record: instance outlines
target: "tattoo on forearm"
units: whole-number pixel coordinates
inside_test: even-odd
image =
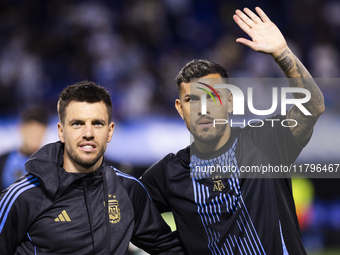
[[[312,115],[305,116],[295,105],[289,109],[287,114],[287,118],[297,121],[298,125],[291,127],[292,132],[297,142],[302,144],[308,139],[312,132],[314,126],[318,118],[324,109],[324,99],[322,93],[318,87],[314,80],[307,70],[297,57],[288,49],[279,54],[281,55],[275,58],[275,60],[279,65],[282,70],[288,79],[290,87],[306,88],[311,94],[311,99],[303,105]],[[304,98],[306,94],[300,93],[293,93],[295,98]],[[296,123],[292,121],[291,124],[292,126]]]
[[[285,73],[290,71],[294,68],[294,64],[292,60],[288,55],[291,52],[288,50],[286,50],[282,52],[280,56],[275,59]]]
[[[285,72],[291,71],[294,67],[294,63],[293,62],[289,56],[284,57],[282,60],[281,59],[279,63],[282,69]]]
[[[275,60],[279,65],[285,74],[289,77],[299,78],[306,77],[311,77],[307,70],[303,65],[289,50],[284,50],[286,51],[282,52],[280,56],[275,59]]]
[[[291,53],[290,52],[289,50],[286,50],[282,52],[279,57],[276,58],[279,59],[279,60],[283,58],[289,54],[287,53]]]

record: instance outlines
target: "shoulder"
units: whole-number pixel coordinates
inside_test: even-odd
[[[34,197],[30,198],[32,192],[35,193],[41,193],[40,183],[38,178],[32,175],[28,174],[26,174],[18,179],[18,180],[2,192],[0,198],[2,200],[6,199],[6,201],[12,201],[12,204],[20,195],[20,198],[34,199]]]
[[[160,160],[150,167],[149,169],[161,168],[165,169],[169,164],[174,165],[172,164],[179,165],[188,165],[190,162],[190,146],[187,146],[186,148],[179,150],[176,154],[172,153],[167,154],[164,158]]]
[[[117,169],[113,167],[111,167],[115,174],[123,184],[130,185],[142,185],[138,179]]]
[[[164,158],[158,161],[151,166],[145,171],[141,177],[142,182],[145,184],[145,183],[156,182],[164,183],[167,175],[171,174],[175,174],[173,170],[175,169],[179,171],[184,168],[188,168],[190,161],[190,146],[187,146],[187,147],[183,149],[178,151],[176,154],[172,153],[167,154]]]
[[[26,174],[20,178],[14,183],[2,192],[0,196],[0,220],[2,217],[2,215],[7,215],[11,210],[15,210],[21,212],[29,211],[29,213],[33,213],[33,207],[38,210],[40,207],[42,196],[42,192],[38,178],[29,174]]]
[[[111,166],[109,171],[116,176],[119,182],[126,191],[130,197],[133,196],[142,196],[146,195],[149,196],[149,195],[144,186],[139,180],[134,177],[119,170]]]
[[[178,161],[189,162],[190,160],[190,146],[188,146],[180,150],[176,153],[170,153],[168,154],[161,160],[159,162],[167,164],[165,163],[168,163],[174,161]]]

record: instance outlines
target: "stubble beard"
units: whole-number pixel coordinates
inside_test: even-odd
[[[207,128],[202,130],[201,133],[202,134],[198,134],[196,127],[191,127],[192,131],[191,132],[195,140],[197,140],[202,143],[205,144],[212,144],[216,143],[220,140],[224,133],[226,128],[226,125],[219,125],[219,127],[215,127],[217,132],[214,134]]]
[[[71,160],[78,165],[84,168],[90,168],[98,162],[98,161],[103,155],[105,151],[105,149],[103,146],[98,153],[94,158],[86,159],[82,158],[81,156],[76,153],[76,151],[71,148],[68,148],[66,145],[65,148],[66,152]]]

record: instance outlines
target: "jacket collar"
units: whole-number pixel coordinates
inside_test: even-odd
[[[51,143],[44,146],[31,156],[25,165],[26,171],[31,174],[39,178],[42,189],[52,198],[59,197],[71,184],[80,179],[85,178],[87,183],[94,181],[95,186],[102,178],[102,171],[104,162],[99,169],[92,173],[85,174],[77,173],[69,173],[65,171],[62,167],[63,163],[64,144],[60,142]],[[78,188],[77,182],[75,184]]]

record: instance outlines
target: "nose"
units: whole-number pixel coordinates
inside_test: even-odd
[[[92,139],[94,136],[93,130],[93,126],[90,124],[86,124],[85,126],[84,124],[83,134],[83,138],[88,139]]]
[[[200,116],[204,115],[202,116],[206,115],[210,115],[210,111],[206,111],[205,115],[204,113],[203,115],[201,110],[200,112],[199,110],[198,115]]]

